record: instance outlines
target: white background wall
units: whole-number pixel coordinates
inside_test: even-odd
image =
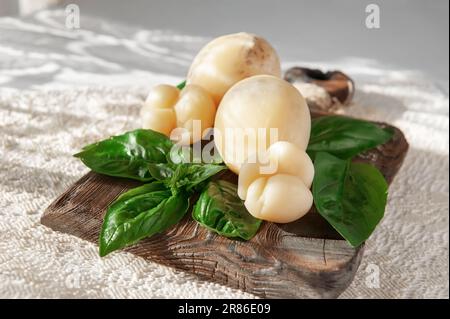
[[[369,59],[390,67],[420,70],[432,78],[448,83],[449,71],[449,2],[445,0],[426,1],[422,0],[321,0],[312,1],[298,0],[221,0],[126,0],[63,0],[64,3],[76,3],[80,6],[82,22],[83,14],[95,15],[127,24],[150,29],[170,29],[189,34],[213,37],[222,34],[240,31],[254,32],[268,38],[276,47],[284,61],[294,60],[309,61],[330,61],[354,57]],[[365,8],[368,3],[377,3],[381,10],[381,28],[376,30],[365,28]],[[0,0],[0,14],[18,14],[11,0]]]

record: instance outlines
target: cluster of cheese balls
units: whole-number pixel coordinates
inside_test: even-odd
[[[311,120],[309,110],[304,98],[297,89],[287,82],[281,79],[281,68],[277,53],[265,39],[248,33],[237,33],[216,38],[201,49],[190,67],[185,87],[181,90],[172,85],[158,85],[151,90],[141,112],[143,127],[160,132],[183,144],[191,144],[201,140],[214,126],[214,134],[221,134],[220,143],[216,143],[216,147],[227,166],[239,176],[238,195],[243,200],[248,211],[257,218],[280,223],[290,222],[301,217],[310,209],[312,202],[310,188],[314,174],[314,168],[305,150],[309,140]],[[273,142],[266,139],[261,143],[250,143],[245,139],[242,150],[236,150],[234,136],[240,129],[267,130],[277,129],[277,140]],[[270,173],[262,172],[262,157],[252,156],[262,149],[265,153],[264,157],[275,163],[276,168]],[[236,156],[237,151],[243,153]]]
[[[143,127],[158,131],[168,136],[173,132],[172,138],[180,142],[195,143],[207,133],[207,128],[213,128],[216,110],[225,93],[236,83],[245,78],[260,74],[266,74],[280,77],[281,72],[279,59],[275,51],[265,39],[248,33],[238,33],[223,36],[215,39],[202,48],[194,60],[188,73],[186,85],[181,91],[176,86],[166,85],[158,85],[151,90],[141,112]],[[201,123],[201,134],[194,134],[194,121]]]

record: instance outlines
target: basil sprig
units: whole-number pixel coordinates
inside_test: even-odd
[[[201,191],[208,179],[227,168],[223,165],[209,164],[181,164],[177,165],[168,163],[154,166],[150,171],[152,176],[156,181],[130,190],[123,194],[109,206],[105,217],[100,236],[100,255],[104,256],[113,251],[131,245],[144,238],[165,231],[182,219],[189,207],[190,197],[197,191]]]
[[[237,186],[229,182],[222,180],[214,182],[210,182],[207,187],[203,191],[194,207],[192,215],[194,220],[208,229],[226,237],[239,237],[246,240],[251,239],[257,232],[261,224],[261,220],[255,218],[247,211],[242,201],[237,194]]]
[[[172,161],[170,157],[174,144],[164,135],[151,130],[137,129],[84,147],[81,152],[74,154],[87,166],[97,173],[113,176],[129,178],[149,183],[130,190],[119,196],[107,209],[99,239],[99,247],[100,255],[104,256],[115,250],[131,245],[144,238],[166,230],[181,220],[188,210],[190,197],[197,191],[201,191],[210,178],[227,167],[223,165],[198,163],[185,163],[177,164]]]

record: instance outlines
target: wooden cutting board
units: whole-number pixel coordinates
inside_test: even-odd
[[[363,254],[363,245],[357,248],[353,248],[335,232],[332,228],[313,208],[306,216],[294,223],[284,224],[264,223],[256,236],[248,242],[229,239],[210,232],[193,221],[189,212],[182,221],[166,232],[144,240],[125,250],[150,261],[155,262],[193,274],[201,279],[218,283],[266,298],[335,298],[351,284]],[[105,176],[90,172],[79,180],[67,190],[48,207],[41,218],[41,223],[55,230],[70,234],[92,242],[97,243],[100,229],[107,206],[122,193],[140,184],[130,180]],[[407,151],[408,145],[401,131],[394,127],[394,138],[386,144],[365,153],[355,160],[374,164],[383,173],[389,184],[400,167]],[[236,182],[237,178],[233,173],[227,172],[221,177]],[[114,258],[115,253],[104,258]],[[384,127],[388,124],[377,124]]]

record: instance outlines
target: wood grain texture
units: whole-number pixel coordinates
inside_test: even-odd
[[[211,281],[248,292],[264,298],[335,298],[350,284],[360,263],[363,253],[363,245],[353,249],[313,208],[305,217],[293,223],[281,225],[272,223],[264,223],[256,236],[248,242],[225,238],[210,232],[193,221],[189,213],[178,225],[165,232],[144,240],[126,250],[148,260],[191,273],[204,280]],[[125,191],[140,184],[133,181],[105,176],[90,172],[78,181],[50,205],[41,217],[41,223],[55,230],[74,235],[86,240],[96,243],[107,206]],[[378,167],[390,183],[400,167],[409,146],[400,130],[393,128],[395,132],[393,139],[388,143],[366,153],[355,160],[371,163]],[[222,177],[236,182],[236,176],[230,172],[226,172]],[[105,258],[115,258],[113,254]]]

